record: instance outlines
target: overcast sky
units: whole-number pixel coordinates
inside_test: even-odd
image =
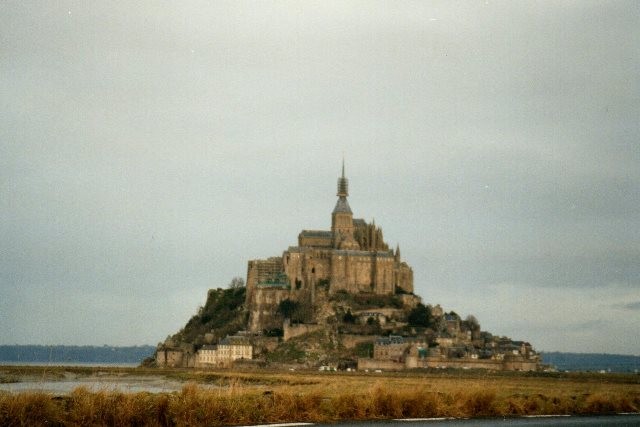
[[[529,341],[539,350],[640,354],[640,4],[636,1],[452,2],[448,1],[322,2],[40,2],[4,1],[0,10],[0,344],[154,344],[180,329],[204,302],[208,288],[223,287],[235,276],[245,276],[247,260],[278,255],[296,241],[300,229],[329,229],[341,161],[345,156],[354,216],[377,221],[390,245],[400,244],[403,258],[413,267],[416,291],[426,302],[478,317],[484,330]]]

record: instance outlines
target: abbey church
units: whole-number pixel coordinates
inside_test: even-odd
[[[338,178],[337,193],[338,200],[331,214],[331,230],[302,230],[298,236],[298,245],[290,247],[280,256],[261,260],[253,260],[248,262],[246,305],[250,312],[249,331],[258,332],[270,327],[270,320],[281,301],[287,299],[305,304],[311,308],[319,307],[319,301],[337,293],[388,295],[413,294],[413,272],[409,265],[401,260],[399,246],[394,250],[389,248],[383,238],[382,230],[373,223],[369,224],[362,219],[354,219],[348,200],[348,181],[345,176],[343,163],[342,176]],[[318,321],[318,315],[313,315],[312,321]]]

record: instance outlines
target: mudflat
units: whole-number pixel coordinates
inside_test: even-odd
[[[496,373],[481,371],[328,372],[306,371],[255,371],[82,367],[32,367],[9,366],[0,368],[0,383],[88,381],[98,387],[78,386],[67,392],[26,391],[0,392],[0,424],[25,423],[73,424],[78,423],[138,423],[152,425],[183,424],[200,424],[219,425],[301,421],[326,422],[341,420],[365,420],[416,417],[468,417],[575,414],[608,414],[640,411],[640,376],[635,374],[557,373]],[[143,385],[141,389],[130,389],[100,387],[101,381],[105,384],[116,380],[121,383],[129,381]],[[173,384],[165,390],[144,389],[145,381],[149,384]]]

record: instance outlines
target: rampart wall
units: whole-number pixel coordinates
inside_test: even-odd
[[[397,362],[389,360],[380,360],[365,358],[359,358],[358,363],[357,370],[378,370],[396,371],[405,369],[405,363]]]
[[[358,359],[358,369],[361,370],[365,369],[400,370],[415,368],[445,368],[468,369],[483,369],[499,371],[535,371],[538,367],[537,361],[524,359],[508,361],[488,359],[472,359],[468,358],[460,359],[446,359],[438,357],[419,358],[415,356],[407,356],[404,363],[387,360],[383,360],[362,358]]]

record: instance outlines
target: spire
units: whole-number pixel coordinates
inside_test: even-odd
[[[343,157],[342,170],[342,174],[340,178],[338,178],[337,189],[337,195],[339,198],[334,209],[333,214],[341,212],[344,213],[352,214],[352,213],[347,200],[348,192],[348,181],[345,175],[344,159]]]
[[[400,250],[399,245],[398,243],[396,248],[395,255],[396,260],[400,260]]]
[[[343,158],[342,167],[342,175],[338,180],[338,187],[337,196],[342,197],[347,197],[348,195],[348,181],[346,177],[345,176],[345,169],[344,160]]]
[[[345,175],[344,156],[343,158],[341,175],[338,179],[337,184],[337,193],[338,199],[332,214],[332,219],[333,247],[348,250],[355,250],[359,249],[359,245],[354,238],[354,232],[353,215],[347,200],[348,192],[348,181]]]

